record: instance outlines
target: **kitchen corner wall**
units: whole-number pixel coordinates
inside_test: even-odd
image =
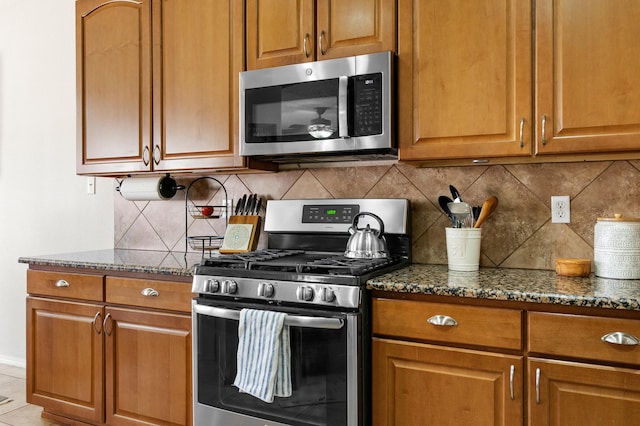
[[[406,198],[411,201],[413,246],[413,263],[446,264],[445,228],[449,222],[438,206],[438,195],[449,195],[449,183],[460,189],[463,200],[478,206],[491,194],[499,198],[498,208],[482,227],[481,265],[488,267],[554,269],[556,257],[593,258],[593,229],[598,217],[612,217],[616,212],[630,217],[640,217],[640,160],[627,161],[423,168],[400,164],[391,165],[290,170],[275,174],[219,175],[213,176],[225,185],[229,198],[235,202],[243,193],[258,193],[270,199],[327,198]],[[184,194],[182,191],[171,201],[131,202],[114,196],[115,232],[115,247],[120,248],[181,251],[185,249],[185,223],[188,228],[188,235],[215,235],[224,233],[224,220],[185,220]],[[199,180],[188,193],[195,204],[220,204],[225,195],[212,180]],[[551,195],[569,195],[571,199],[571,224],[552,224],[550,218],[550,199]],[[194,180],[178,179],[179,183],[187,185]],[[259,244],[264,247],[265,239],[263,234]]]

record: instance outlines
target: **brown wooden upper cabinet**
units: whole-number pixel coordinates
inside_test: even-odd
[[[570,0],[559,2],[545,0],[535,1],[535,28],[532,28],[532,0],[483,0],[473,1],[398,0],[398,30],[399,80],[399,148],[401,160],[479,160],[521,156],[524,163],[536,154],[571,154],[640,151],[640,56],[640,28],[633,18],[640,14],[640,1]],[[532,48],[532,29],[535,34],[535,56]]]
[[[398,57],[399,118],[398,131],[400,160],[483,159],[487,157],[531,156],[532,114],[531,87],[531,0],[479,0],[475,1],[399,0],[398,13]]]
[[[247,69],[257,69],[327,59],[386,51],[396,51],[396,0],[246,0],[247,30]]]
[[[241,169],[249,166],[248,161],[239,156],[238,141],[238,74],[243,68],[244,5],[242,0],[193,0],[186,2],[179,0],[78,0],[76,4],[77,58],[77,173],[82,174],[97,174],[114,175],[137,172],[212,169]]]
[[[615,152],[640,150],[640,26],[637,22],[640,15],[640,0],[613,1],[599,0],[568,0],[560,1],[545,0],[536,2],[536,126],[537,154]]]

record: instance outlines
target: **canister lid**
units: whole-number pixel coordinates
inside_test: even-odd
[[[640,222],[640,218],[625,217],[621,214],[614,214],[614,218],[605,218],[599,217],[598,216],[597,221],[610,222]]]

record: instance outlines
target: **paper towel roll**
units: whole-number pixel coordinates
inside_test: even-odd
[[[145,201],[168,200],[174,196],[178,187],[174,179],[168,176],[162,177],[146,177],[126,178],[120,183],[119,190],[123,198],[132,201]]]

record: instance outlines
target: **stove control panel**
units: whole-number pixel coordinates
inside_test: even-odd
[[[352,205],[333,205],[327,204],[323,205],[303,205],[303,212],[302,223],[352,223],[354,216],[359,213],[360,209],[359,205],[354,204]]]
[[[302,282],[233,277],[216,277],[201,275],[195,275],[193,279],[192,292],[200,294],[246,301],[256,300],[268,300],[278,302],[285,302],[298,303],[307,305],[330,306],[349,308],[358,308],[361,302],[362,290],[361,286],[322,284]]]

